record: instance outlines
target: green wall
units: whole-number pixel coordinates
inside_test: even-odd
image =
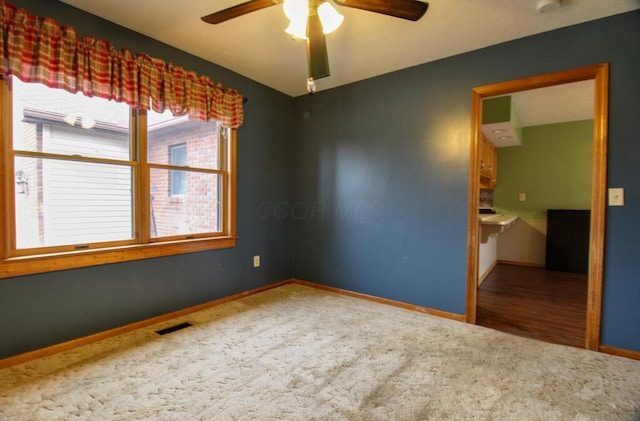
[[[498,148],[498,184],[494,191],[494,207],[504,213],[514,214],[527,219],[546,219],[546,209],[590,209],[591,193],[593,119],[575,122],[525,127],[523,131],[523,140],[521,146]],[[519,201],[519,193],[526,193],[526,201]]]

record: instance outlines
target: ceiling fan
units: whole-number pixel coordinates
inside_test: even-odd
[[[278,4],[284,3],[284,11],[291,23],[285,31],[296,38],[306,39],[309,77],[307,81],[307,88],[310,93],[315,92],[315,80],[330,75],[325,35],[336,29],[342,22],[343,18],[330,3],[333,1],[336,5],[364,10],[413,21],[420,19],[428,9],[429,3],[417,0],[249,0],[241,4],[201,17],[204,22],[212,24],[218,24],[237,17]]]

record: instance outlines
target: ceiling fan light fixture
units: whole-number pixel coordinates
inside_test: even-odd
[[[308,0],[284,0],[283,5],[283,10],[288,19],[292,22],[299,22],[307,19],[309,12],[309,5]]]
[[[301,20],[291,20],[289,26],[284,31],[295,38],[303,39],[307,39],[307,21],[306,17]]]
[[[343,23],[344,17],[328,2],[324,2],[318,7],[317,12],[321,21],[324,34],[328,34],[334,31]]]
[[[211,24],[218,24],[240,16],[282,3],[284,13],[289,20],[289,25],[284,31],[295,38],[306,39],[306,45],[309,77],[307,81],[307,89],[309,93],[314,93],[316,89],[315,80],[330,76],[326,39],[325,35],[331,33],[341,26],[344,18],[334,7],[332,2],[336,2],[341,6],[358,9],[411,21],[417,21],[423,16],[429,7],[429,3],[424,0],[246,0],[242,3],[201,17],[204,22]],[[534,0],[545,3],[557,3],[570,0]],[[69,124],[75,124],[75,120],[69,119]]]
[[[307,39],[307,23],[309,11],[309,4],[308,0],[284,0],[283,7],[283,11],[290,22],[289,26],[284,31],[295,38],[303,39]]]

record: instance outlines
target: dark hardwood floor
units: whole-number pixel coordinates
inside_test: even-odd
[[[586,331],[587,275],[583,274],[549,271],[544,269],[502,264],[498,264],[479,287],[477,305],[477,324],[505,332],[544,341],[584,348]]]

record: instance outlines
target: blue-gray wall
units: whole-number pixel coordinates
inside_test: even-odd
[[[215,81],[237,89],[249,99],[245,107],[245,124],[238,131],[237,223],[239,239],[235,248],[28,276],[0,280],[0,358],[61,342],[290,278],[291,274],[291,232],[288,220],[261,217],[257,212],[262,202],[289,201],[291,144],[292,134],[290,119],[294,105],[291,98],[234,73],[61,3],[48,0],[16,0],[10,2],[19,7],[25,7],[31,14],[54,17],[61,25],[71,25],[82,35],[91,35],[109,40],[116,48],[126,48],[135,53],[143,52],[209,76]],[[262,267],[254,269],[252,258],[260,254]]]
[[[640,351],[640,305],[640,262],[639,183],[640,128],[637,121],[640,97],[640,11],[506,43],[309,96],[292,99],[231,72],[56,2],[41,0],[13,0],[13,4],[73,26],[81,33],[104,37],[116,46],[149,54],[197,71],[240,91],[248,97],[244,126],[238,131],[238,229],[240,237],[236,248],[0,280],[0,358],[106,329],[295,276],[308,280],[460,314],[465,310],[466,231],[470,129],[471,87],[605,61],[611,63],[609,153],[609,186],[625,187],[626,207],[608,209],[602,337],[602,344]],[[252,269],[251,255],[261,254],[263,268]]]
[[[294,227],[294,277],[460,314],[465,313],[467,206],[470,135],[471,89],[476,86],[604,62],[611,63],[609,138],[609,186],[625,187],[625,207],[608,209],[607,222],[602,331],[602,344],[640,351],[640,260],[637,255],[640,248],[640,171],[637,163],[640,151],[640,10],[471,52],[305,97],[296,98],[293,163],[294,185],[292,204],[318,210],[307,214],[292,212]]]

